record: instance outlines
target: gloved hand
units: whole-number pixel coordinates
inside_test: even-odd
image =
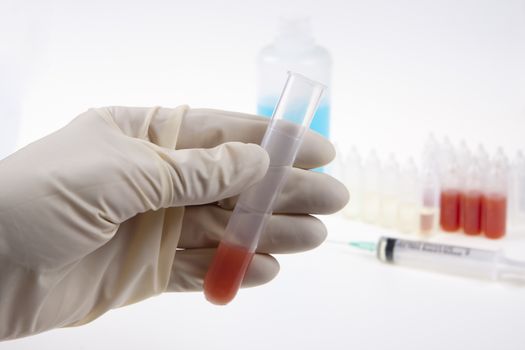
[[[236,195],[263,177],[268,167],[268,155],[259,145],[269,120],[265,118],[235,113],[202,109],[191,110],[183,106],[175,109],[110,107],[89,110],[58,131],[26,147],[0,162],[0,340],[19,337],[58,327],[78,325],[91,321],[110,309],[129,304],[166,291],[201,291],[204,276],[233,208]],[[324,165],[335,156],[331,143],[311,131],[306,137],[282,194],[245,279],[243,286],[254,286],[271,280],[278,272],[278,263],[269,253],[296,252],[314,248],[322,242],[326,234],[323,224],[308,213],[327,214],[340,210],[348,200],[348,193],[342,184],[325,174],[303,170]]]

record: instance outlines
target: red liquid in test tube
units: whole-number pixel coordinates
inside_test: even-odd
[[[248,269],[254,255],[260,236],[264,231],[268,220],[271,216],[274,202],[279,195],[286,181],[288,174],[292,167],[305,133],[316,111],[325,87],[321,84],[311,80],[297,73],[289,72],[288,79],[274,111],[273,115],[261,144],[268,154],[270,160],[268,169],[264,177],[258,182],[241,193],[226,227],[224,235],[209,268],[204,280],[204,293],[208,301],[221,305],[227,304],[234,298]]]
[[[240,286],[247,269],[254,255],[254,253],[243,247],[239,247],[222,242],[219,246],[214,261],[209,270],[205,278],[204,283],[205,295],[207,300],[215,304],[222,305],[226,304],[234,298]]]

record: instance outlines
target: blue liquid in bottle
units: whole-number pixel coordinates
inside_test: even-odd
[[[329,138],[330,122],[330,106],[325,101],[321,101],[321,104],[318,108],[311,123],[310,128],[325,137],[325,138]],[[258,104],[257,109],[257,114],[262,116],[271,117],[274,111],[277,100],[274,102],[269,102]],[[312,169],[315,171],[321,172],[325,171],[323,167]]]
[[[330,121],[330,88],[332,59],[329,51],[315,42],[313,35],[310,20],[306,18],[287,18],[280,22],[278,33],[273,43],[262,48],[257,57],[257,114],[271,117],[286,77],[286,72],[290,70],[297,72],[322,83],[329,88],[321,100],[310,126],[312,130],[329,139]],[[322,168],[317,168],[316,171],[322,171]]]
[[[315,114],[310,127],[313,130],[324,136],[325,138],[329,138],[330,118],[330,106],[327,104],[323,104],[318,107],[318,109]],[[272,104],[266,103],[268,104],[259,104],[257,107],[257,114],[264,116],[271,117],[273,113],[276,103]]]

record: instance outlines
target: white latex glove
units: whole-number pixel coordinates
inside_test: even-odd
[[[190,110],[185,106],[174,109],[110,107],[88,110],[62,129],[26,147],[0,162],[0,340],[21,337],[57,327],[78,325],[91,321],[110,309],[133,303],[162,292],[201,290],[204,276],[227,222],[237,194],[263,177],[268,165],[268,155],[259,145],[269,119],[249,115],[211,110]],[[243,286],[259,285],[270,280],[278,273],[278,263],[268,253],[296,252],[313,248],[323,242],[326,232],[321,222],[307,213],[325,214],[340,210],[348,200],[348,193],[340,183],[326,175],[301,169],[321,166],[333,159],[334,151],[330,143],[317,134],[309,132],[292,171],[245,279]]]

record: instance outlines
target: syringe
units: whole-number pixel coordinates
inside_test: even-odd
[[[235,296],[253,257],[260,237],[272,213],[274,203],[281,191],[298,152],[304,136],[316,111],[325,86],[296,73],[290,72],[288,78],[274,112],[261,145],[268,153],[270,160],[268,171],[262,180],[246,190],[239,196],[234,211],[229,220],[223,237],[204,280],[204,292],[207,299],[214,304],[225,304],[231,301]]]
[[[401,239],[386,237],[381,237],[377,243],[371,242],[354,242],[344,243],[353,247],[374,252],[380,261],[397,265],[402,265],[452,274],[516,283],[525,283],[525,262],[510,259],[504,256],[501,251],[485,250],[467,247]]]

